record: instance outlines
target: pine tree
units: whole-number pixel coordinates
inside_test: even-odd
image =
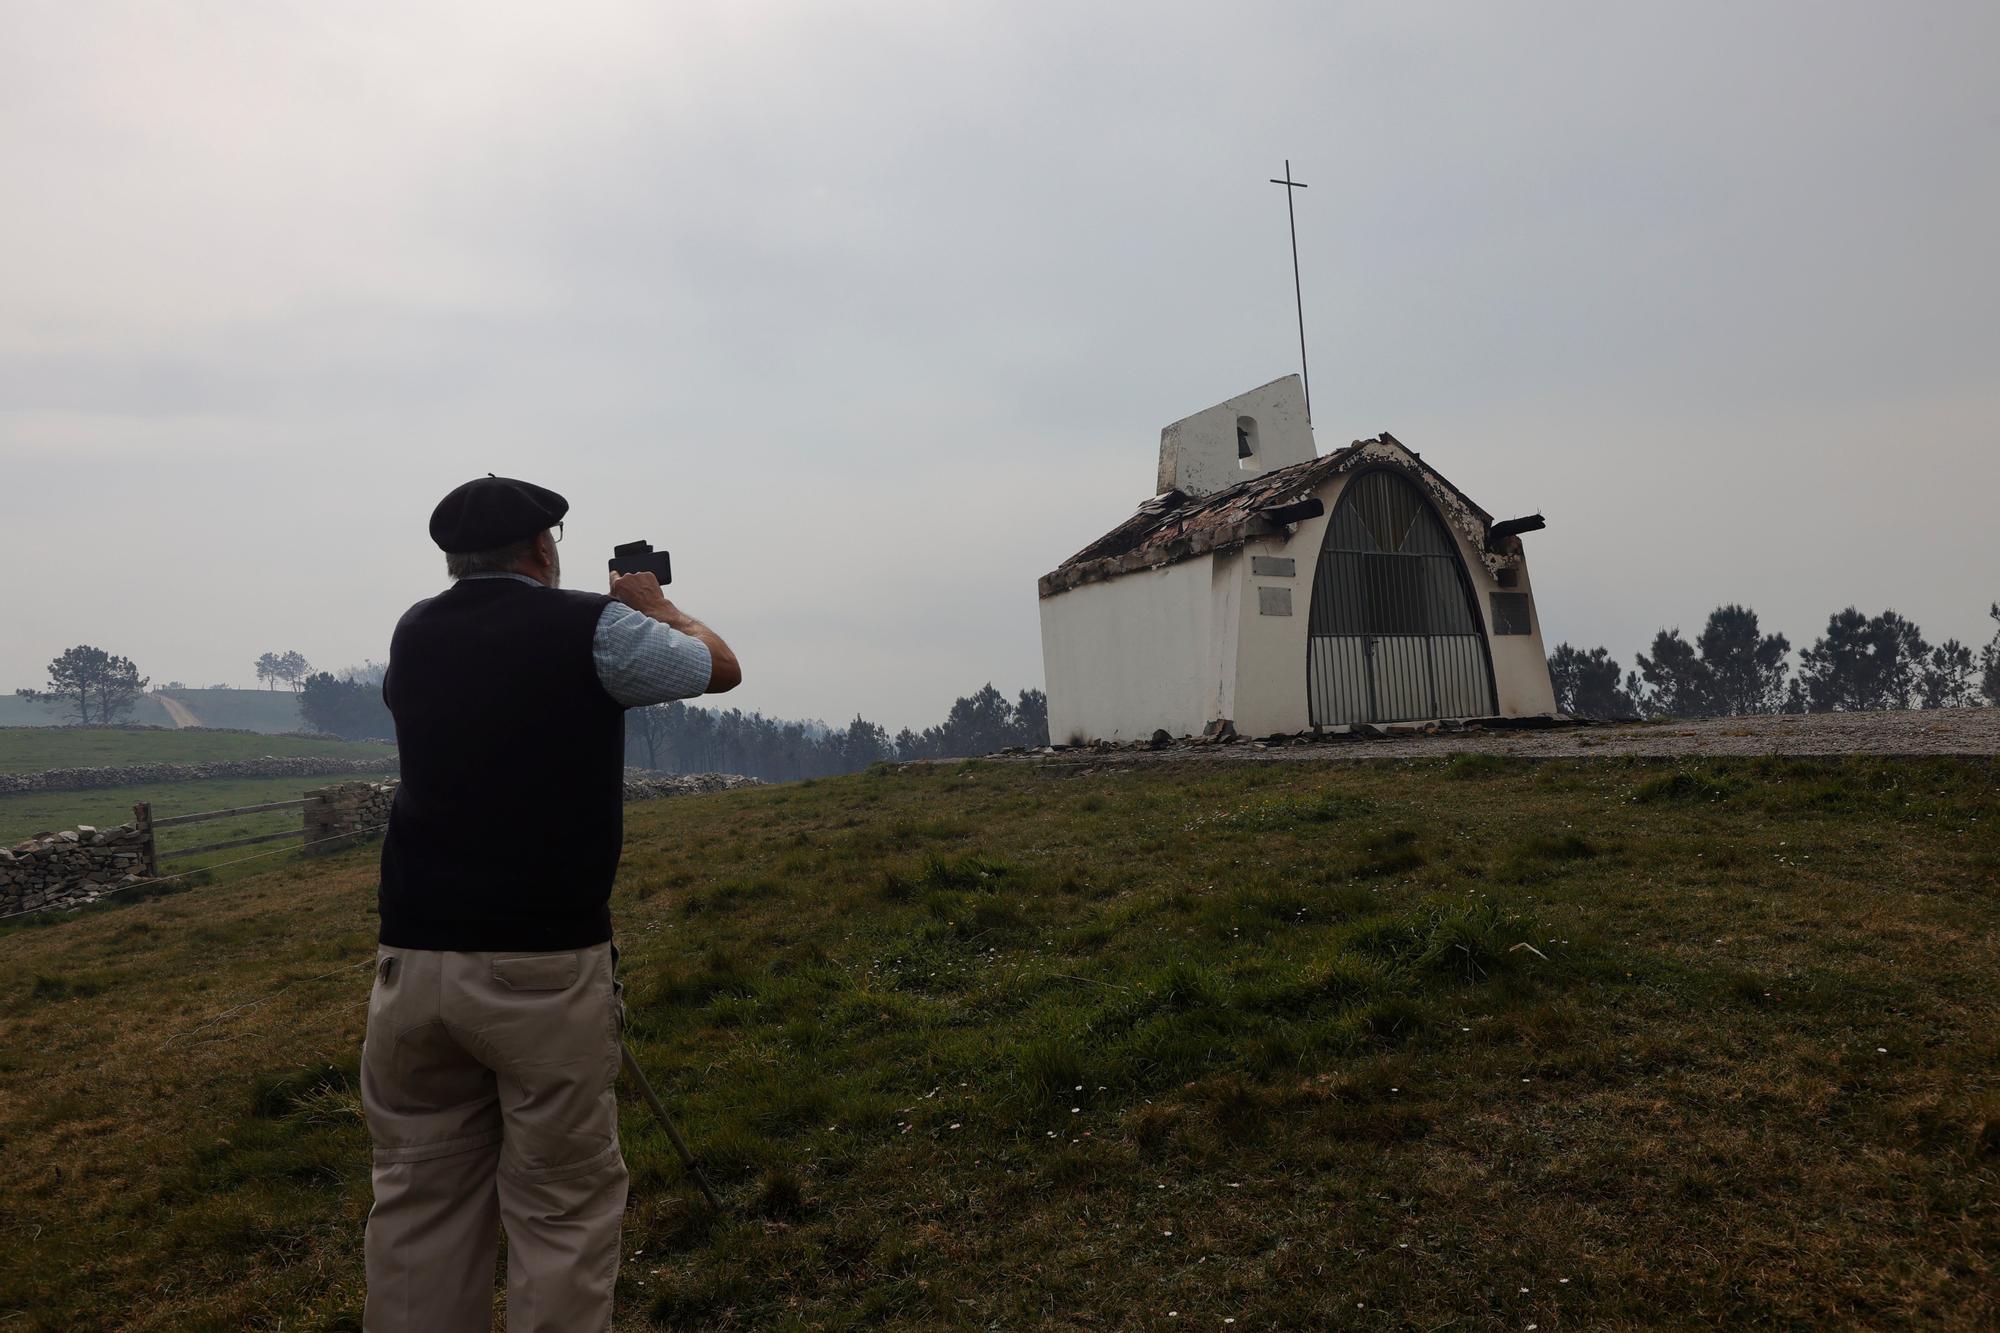
[[[1779,713],[1785,702],[1790,644],[1782,634],[1761,635],[1755,611],[1733,604],[1714,609],[1697,642],[1706,673],[1710,704],[1716,712],[1729,715]]]
[[[322,672],[308,675],[301,684],[300,711],[302,718],[314,730],[354,740],[395,738],[394,721],[387,708],[379,684],[359,679],[343,679],[330,673]]]
[[[1639,713],[1639,704],[1620,684],[1620,663],[1610,658],[1606,648],[1598,647],[1585,652],[1563,642],[1549,658],[1550,675],[1558,710],[1576,716],[1600,718],[1628,717]]]
[[[1691,644],[1675,629],[1658,631],[1652,646],[1652,656],[1637,654],[1639,670],[1647,688],[1646,701],[1650,710],[1678,717],[1707,716],[1716,711],[1713,674]]]
[[[1920,665],[1917,688],[1918,706],[1925,709],[1972,707],[1979,703],[1979,673],[1970,647],[1952,638],[1932,649]]]
[[[1851,606],[1830,617],[1826,634],[1801,653],[1800,675],[1808,707],[1814,711],[1906,708],[1915,702],[1922,664],[1930,650],[1916,626],[1890,609],[1868,618]]]
[[[1982,675],[1981,688],[1988,702],[2000,707],[2000,629],[1996,629],[1994,637],[1982,651]],[[1990,608],[1989,614],[1996,623],[2000,623],[2000,603],[1993,603]]]
[[[139,675],[131,660],[88,645],[76,645],[51,661],[48,668],[49,682],[45,690],[17,689],[17,696],[36,702],[67,704],[75,709],[77,720],[83,724],[112,722],[129,710],[150,679]]]

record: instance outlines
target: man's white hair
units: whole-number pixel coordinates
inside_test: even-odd
[[[523,559],[534,554],[538,535],[501,547],[479,552],[447,553],[446,558],[448,575],[455,580],[479,573],[513,572]]]

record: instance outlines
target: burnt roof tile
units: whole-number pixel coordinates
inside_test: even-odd
[[[1426,465],[1410,449],[1385,431],[1376,439],[1356,442],[1326,455],[1255,476],[1223,490],[1193,498],[1173,489],[1142,502],[1132,516],[1081,550],[1037,582],[1043,598],[1085,583],[1100,581],[1145,568],[1163,566],[1213,551],[1230,549],[1251,538],[1285,530],[1261,516],[1261,511],[1306,498],[1334,475],[1362,461],[1369,446],[1389,445],[1457,497],[1479,521],[1489,523],[1491,518]]]

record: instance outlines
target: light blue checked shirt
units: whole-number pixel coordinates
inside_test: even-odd
[[[602,612],[594,633],[593,654],[597,674],[606,691],[621,705],[632,708],[698,696],[706,691],[712,672],[711,652],[704,643],[620,602],[614,601]],[[507,571],[466,575],[466,580],[510,578],[537,587],[544,586],[532,578]]]

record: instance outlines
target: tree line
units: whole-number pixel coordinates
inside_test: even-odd
[[[1558,709],[1581,716],[1606,717],[1668,715],[1681,717],[2000,705],[2000,630],[1978,651],[1954,638],[1932,646],[1914,623],[1890,609],[1869,617],[1852,606],[1830,616],[1825,632],[1801,651],[1794,671],[1789,640],[1782,634],[1764,634],[1754,610],[1734,604],[1716,608],[1692,642],[1676,628],[1658,631],[1648,653],[1636,654],[1636,669],[1625,672],[1604,646],[1583,650],[1563,642],[1548,659]],[[2000,626],[2000,602],[1988,614]]]
[[[266,652],[255,661],[256,678],[267,682],[267,688],[274,689],[277,682],[285,681],[297,692],[313,673],[310,664],[304,655],[295,651]]]
[[[670,773],[717,772],[740,773],[770,781],[785,781],[857,771],[878,762],[984,755],[1011,746],[1039,746],[1047,743],[1047,701],[1043,690],[1022,690],[1012,702],[990,683],[955,700],[943,721],[920,731],[905,727],[892,737],[885,728],[858,715],[839,729],[814,721],[773,719],[756,712],[710,709],[678,702],[627,711],[627,763],[641,768]]]
[[[631,766],[666,773],[724,772],[744,774],[770,781],[785,781],[855,772],[877,762],[982,755],[1011,746],[1047,744],[1047,703],[1042,690],[1024,690],[1011,702],[989,683],[954,702],[942,723],[917,731],[906,727],[892,737],[885,728],[858,715],[837,729],[815,720],[781,719],[738,709],[720,710],[679,701],[626,711],[626,762]],[[301,710],[309,727],[350,739],[394,738],[393,723],[381,695],[383,664],[368,662],[339,673],[316,673],[304,681]]]
[[[778,782],[852,772],[882,761],[975,756],[1014,746],[1047,744],[1047,701],[1042,690],[1023,690],[1011,701],[989,683],[953,702],[944,720],[920,731],[906,727],[895,734],[859,715],[839,729],[818,721],[779,719],[737,709],[719,710],[678,702],[631,710],[626,713],[626,762],[659,772],[734,772]],[[381,694],[386,665],[372,660],[334,672],[311,672],[302,654],[266,653],[257,662],[260,678],[291,681],[299,691],[301,716],[308,729],[348,739],[394,739],[394,723]],[[78,722],[109,724],[128,713],[149,682],[129,659],[81,644],[50,662],[48,688],[16,692],[33,701],[69,706]]]
[[[14,693],[27,701],[68,708],[78,723],[110,725],[129,714],[151,679],[140,675],[132,660],[91,645],[77,645],[58,655],[47,667],[48,681],[44,688],[19,688]],[[312,673],[306,657],[295,651],[263,653],[254,664],[258,679],[271,682],[286,681],[297,691]],[[183,688],[176,680],[164,688]]]

